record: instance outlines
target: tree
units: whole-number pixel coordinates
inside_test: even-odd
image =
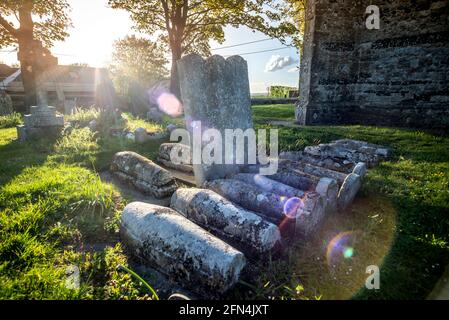
[[[70,7],[66,0],[1,0],[0,5],[0,47],[5,47],[13,45],[18,45],[22,79],[25,92],[25,103],[27,106],[36,104],[36,82],[42,70],[38,65],[40,56],[37,56],[36,49],[40,49],[38,45],[40,40],[44,46],[51,47],[54,42],[62,40],[68,36],[67,29],[72,23],[68,15]],[[49,55],[49,50],[42,49],[44,56]],[[10,21],[16,20],[14,24]]]
[[[296,43],[295,44],[297,48],[298,48],[300,52],[300,56],[302,57],[303,49],[303,37],[305,30],[305,10],[306,0],[285,0],[282,10],[286,16],[290,18],[296,25],[299,31],[300,37],[296,39]],[[298,88],[300,88],[300,77],[298,80]]]
[[[138,38],[134,36],[129,36],[115,41],[111,64],[109,67],[114,83],[119,92],[123,94],[127,94],[130,86],[133,82],[138,81],[142,87],[149,87],[155,82],[164,78],[168,75],[168,71],[165,66],[169,62],[164,56],[164,47],[144,38]]]
[[[108,0],[112,8],[123,9],[129,12],[137,30],[151,34],[159,34],[160,39],[166,42],[170,48],[172,57],[171,76],[171,91],[179,97],[179,83],[177,74],[176,63],[184,53],[196,52],[205,55],[210,55],[209,39],[214,39],[220,43],[224,42],[224,26],[229,25],[236,27],[245,26],[257,30],[285,42],[289,36],[295,40],[299,35],[298,29],[295,24],[284,20],[283,13],[283,5],[276,0]]]
[[[295,37],[295,44],[301,51],[302,41],[305,29],[305,4],[306,0],[285,0],[281,10],[285,16],[289,17],[292,23],[296,24],[296,26],[299,32],[299,37]]]

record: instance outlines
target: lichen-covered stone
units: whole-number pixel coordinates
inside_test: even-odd
[[[259,174],[245,173],[240,173],[231,177],[234,179],[245,182],[245,183],[256,186],[258,188],[262,191],[273,193],[282,196],[289,198],[294,197],[303,197],[305,192],[301,190],[294,188],[290,186],[269,178],[269,176],[263,176]]]
[[[145,128],[139,127],[134,130],[134,134],[135,142],[141,144],[139,143],[143,143],[149,140],[149,138],[147,130]]]
[[[233,56],[226,59],[220,56],[215,55],[205,60],[197,54],[191,54],[182,58],[177,64],[179,74],[181,94],[183,102],[187,128],[192,131],[191,121],[201,121],[201,130],[214,129],[221,131],[223,138],[225,129],[240,129],[245,130],[253,127],[247,63],[241,56]],[[207,165],[195,164],[193,168],[198,187],[208,180],[219,179],[239,171],[239,165],[233,164],[217,164]],[[225,138],[221,149],[225,150]]]
[[[61,132],[64,126],[64,117],[56,113],[56,108],[49,106],[32,106],[30,109],[30,114],[24,116],[24,125],[17,126],[17,131],[19,140],[24,141],[30,139],[36,139],[46,137],[57,137]]]
[[[289,160],[306,162],[316,166],[322,167],[328,169],[345,173],[350,173],[354,167],[354,163],[349,161],[345,161],[345,159],[341,159],[329,157],[318,156],[313,156],[309,154],[302,151],[288,151],[280,153],[279,158]]]
[[[220,195],[210,190],[193,188],[180,188],[172,196],[170,206],[191,220],[209,231],[215,235],[230,242],[246,254],[258,254],[277,250],[279,248],[281,239],[279,230],[277,226],[263,219],[255,213],[244,209],[234,204]]]
[[[115,154],[110,168],[117,177],[126,182],[133,184],[138,189],[155,197],[160,198],[171,196],[177,188],[176,182],[174,178],[169,172],[150,160],[134,152],[126,151]]]
[[[361,187],[361,182],[362,178],[357,174],[353,173],[347,174],[320,167],[301,162],[288,160],[281,160],[278,165],[285,170],[295,171],[299,169],[305,172],[310,175],[313,175],[320,178],[329,178],[334,180],[338,183],[339,189],[337,198],[338,206],[342,209],[346,209],[353,200],[355,196]]]
[[[13,111],[13,106],[11,97],[5,92],[4,91],[0,89],[0,116],[8,115],[12,113]]]
[[[304,192],[310,192],[315,191],[325,198],[326,213],[331,213],[335,212],[337,208],[337,197],[339,189],[337,182],[333,179],[325,177],[319,177],[308,174],[297,169],[281,167],[279,172],[273,175],[267,176],[265,178],[279,182],[282,184],[301,190]],[[252,165],[250,166],[246,166],[246,171],[249,172],[254,173],[259,171],[259,165]]]
[[[255,212],[270,221],[278,225],[279,223],[288,218],[284,213],[284,203],[285,201],[282,196],[267,192],[263,192],[255,186],[249,184],[235,179],[219,179],[205,182],[204,187],[214,191],[229,200],[247,209]]]
[[[378,164],[380,159],[375,153],[371,153],[361,152],[355,149],[352,149],[342,145],[336,144],[321,144],[316,146],[309,146],[304,149],[304,153],[323,159],[328,159],[335,162],[339,162],[343,163],[352,164],[352,168],[356,164],[360,162],[366,163],[369,167],[373,167]]]
[[[296,233],[295,231],[309,233],[316,225],[317,221],[320,221],[324,215],[326,210],[326,202],[325,198],[316,192],[306,192],[302,193],[302,197],[289,197],[269,192],[264,191],[258,187],[235,179],[220,179],[206,182],[205,186],[246,209],[254,211],[270,221],[280,226],[282,234],[289,237]]]
[[[353,201],[358,191],[361,187],[362,182],[361,181],[361,177],[356,174],[352,173],[347,176],[340,189],[338,195],[338,206],[343,210],[347,208]]]
[[[382,159],[386,159],[390,158],[392,153],[391,149],[381,145],[373,144],[364,141],[348,139],[339,139],[341,140],[336,140],[332,142],[333,144],[345,147],[349,149],[357,150],[357,152],[364,153],[371,156],[376,156]]]
[[[178,143],[164,143],[160,145],[158,156],[156,161],[160,163],[164,166],[180,171],[188,173],[192,173],[193,171],[192,163],[191,158],[191,150],[189,146]],[[179,163],[175,163],[171,158],[172,152],[180,159]]]
[[[211,234],[172,209],[141,202],[133,202],[125,207],[120,222],[122,237],[135,254],[142,258],[149,264],[172,279],[193,291],[210,295],[220,294],[228,290],[239,280],[240,274],[245,265],[245,258],[242,253]]]

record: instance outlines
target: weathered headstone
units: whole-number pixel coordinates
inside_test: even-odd
[[[18,137],[20,141],[24,141],[30,139],[45,137],[54,137],[58,135],[63,128],[64,124],[64,118],[62,115],[56,114],[56,108],[49,106],[32,106],[30,109],[31,113],[24,116],[24,125],[17,126]]]
[[[135,129],[134,134],[136,144],[137,143],[143,143],[147,141],[149,137],[148,138],[148,133],[146,129],[141,127]]]
[[[245,265],[245,258],[242,253],[211,234],[172,209],[141,202],[133,202],[126,206],[121,217],[121,234],[124,241],[133,249],[135,253],[168,277],[198,292],[206,293],[210,295],[214,293],[221,294],[233,286],[239,279],[241,271]]]
[[[64,113],[68,115],[69,115],[73,114],[76,110],[76,101],[74,100],[65,99],[64,102]]]
[[[11,98],[5,91],[1,90],[0,91],[0,116],[8,115],[12,113],[13,111],[13,106]]]
[[[162,168],[150,160],[136,153],[128,151],[116,153],[111,164],[111,169],[118,178],[133,185],[138,189],[155,197],[160,198],[171,196],[177,187],[174,177],[166,170]]]
[[[245,60],[237,55],[225,59],[221,56],[215,55],[205,60],[198,55],[192,54],[184,57],[177,64],[179,74],[181,94],[183,102],[187,129],[193,134],[193,127],[200,120],[202,133],[208,129],[215,129],[220,131],[224,138],[224,129],[240,129],[245,130],[253,127],[247,64]],[[233,164],[218,164],[204,165],[196,163],[195,157],[193,167],[198,187],[202,185],[205,181],[223,178],[230,174],[238,172],[240,166]],[[224,154],[225,149],[224,144],[226,139],[222,139],[223,147],[222,159],[225,159]]]
[[[157,161],[164,166],[180,171],[189,173],[193,172],[192,162],[191,157],[191,149],[189,146],[178,143],[164,143],[160,145]],[[176,153],[176,155],[181,161],[178,163],[174,163],[172,160],[172,152]]]
[[[291,237],[297,232],[305,234],[309,234],[323,217],[326,210],[326,199],[317,192],[300,192],[301,197],[289,197],[266,191],[252,184],[235,179],[220,179],[204,183],[206,187],[216,192],[235,203],[247,209],[258,213],[271,222],[283,227],[280,229],[284,237]]]
[[[309,175],[321,178],[329,178],[335,180],[340,187],[337,198],[339,207],[343,209],[347,208],[352,202],[354,198],[361,186],[362,177],[353,172],[348,174],[313,165],[303,161],[295,161],[283,159],[279,161],[280,170],[290,172],[290,171],[299,173],[303,172]],[[365,167],[363,165],[362,168],[357,168],[356,171]],[[359,170],[363,173],[367,171]]]
[[[277,226],[264,220],[255,213],[244,209],[235,205],[231,202],[220,195],[210,190],[205,189],[187,188],[181,188],[174,193],[171,200],[171,207],[185,216],[190,220],[198,224],[220,238],[228,240],[234,245],[245,253],[256,254],[273,251],[280,247],[280,243],[281,239],[279,230]]]

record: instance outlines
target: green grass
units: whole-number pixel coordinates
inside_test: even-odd
[[[431,291],[449,261],[449,137],[419,130],[354,126],[333,126],[293,128],[269,125],[270,120],[292,120],[294,116],[293,105],[253,106],[256,128],[278,128],[281,150],[298,150],[307,145],[343,138],[359,139],[388,146],[394,150],[394,157],[369,171],[359,196],[349,210],[326,218],[321,227],[307,243],[299,243],[285,261],[274,261],[257,266],[257,279],[240,284],[228,296],[232,298],[333,299],[424,299]],[[129,149],[154,159],[160,142],[154,140],[140,146],[125,138],[113,137],[76,127],[65,131],[63,136],[55,141],[17,142],[15,128],[0,129],[0,298],[9,299],[149,299],[153,294],[129,273],[120,271],[119,265],[127,266],[128,262],[117,236],[117,217],[125,203],[113,186],[100,182],[97,172],[107,169],[115,152]],[[326,259],[326,250],[330,240],[342,232],[350,232],[354,255],[346,259],[339,257],[330,265]],[[372,263],[381,267],[381,290],[373,291],[364,289],[366,267]],[[82,284],[79,290],[66,289],[65,268],[74,264],[80,268]],[[88,245],[105,242],[105,249],[93,252]]]
[[[100,110],[99,110],[95,108],[75,108],[74,112],[73,113],[69,115],[65,115],[65,121],[70,122],[75,125],[78,126],[86,126],[93,120],[97,120],[100,115]]]
[[[269,116],[260,115],[254,119],[258,128],[279,128],[280,150],[299,150],[308,145],[328,142],[335,139],[346,138],[357,139],[387,146],[395,150],[393,159],[382,163],[376,168],[370,169],[362,190],[351,209],[337,216],[328,218],[309,243],[299,246],[290,258],[296,266],[283,267],[281,272],[261,272],[260,284],[270,281],[271,287],[276,287],[287,281],[301,284],[305,287],[304,296],[308,298],[321,297],[331,299],[341,298],[372,299],[425,299],[434,287],[449,261],[449,137],[441,134],[410,129],[357,126],[325,126],[292,128],[267,125],[265,119],[289,119],[284,108],[270,107]],[[329,267],[326,262],[326,246],[336,234],[350,230],[353,234],[355,256],[350,259],[343,259],[333,267]],[[368,290],[364,288],[366,266],[377,263],[381,269],[381,290]],[[262,107],[252,107],[256,114]],[[268,290],[266,294],[274,294]]]
[[[276,105],[266,105],[252,106],[253,115],[253,119],[255,123],[261,122],[265,122],[271,120],[294,120],[295,116],[294,112],[294,108],[292,104],[280,104]]]
[[[133,132],[138,128],[140,127],[145,129],[149,132],[154,132],[152,133],[161,132],[165,129],[164,128],[161,124],[156,123],[147,121],[134,116],[128,113],[124,113],[123,115],[122,113],[122,118],[126,120],[125,123],[125,130],[129,132]]]
[[[135,150],[150,155],[155,144],[137,145],[125,139],[97,137],[87,129],[77,128],[65,132],[61,138],[55,141],[48,140],[21,143],[16,140],[16,128],[0,129],[0,299],[147,299],[152,296],[146,288],[128,274],[115,269],[120,265],[127,266],[127,259],[118,242],[117,216],[125,204],[113,186],[103,183],[94,169],[98,167],[107,168],[115,152],[125,150]],[[73,264],[80,268],[82,287],[78,290],[67,289],[65,285],[66,281],[65,269]],[[89,246],[97,243],[105,244],[105,249],[90,253]]]
[[[19,113],[17,113],[15,112],[8,115],[0,116],[0,128],[9,128],[14,127],[23,123],[22,115]]]

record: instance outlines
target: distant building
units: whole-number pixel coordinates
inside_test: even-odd
[[[113,86],[106,69],[72,65],[55,65],[48,70],[46,74],[47,80],[45,84],[47,92],[49,104],[56,107],[59,111],[69,113],[74,106],[86,106],[97,105],[100,107],[115,107],[115,93]],[[13,106],[15,111],[25,112],[30,107],[24,105],[24,90],[22,82],[20,68],[8,66],[4,64],[0,64],[0,90],[4,90],[11,98],[13,102]]]

